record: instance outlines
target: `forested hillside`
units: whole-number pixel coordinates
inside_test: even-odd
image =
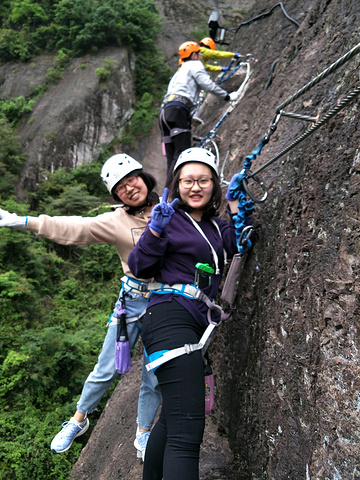
[[[0,3],[0,208],[23,215],[95,215],[111,207],[98,173],[105,158],[113,152],[126,151],[153,168],[162,186],[164,167],[156,118],[164,88],[177,65],[177,47],[183,40],[198,40],[208,34],[207,21],[212,10],[219,10],[227,44],[217,47],[252,55],[251,77],[242,100],[218,127],[216,139],[226,180],[243,167],[245,156],[253,155],[253,172],[274,158],[359,88],[359,57],[357,53],[282,109],[314,119],[310,121],[277,114],[277,108],[360,42],[360,4],[352,0],[291,0],[278,4],[270,0],[205,2],[132,0],[71,0],[30,2],[17,0]],[[255,205],[256,243],[247,257],[232,317],[218,329],[209,351],[216,377],[216,403],[214,413],[208,417],[201,457],[201,479],[345,480],[359,478],[360,419],[359,342],[360,208],[359,97],[354,95],[348,105],[258,174],[270,193],[266,201]],[[141,348],[135,354],[132,371],[104,399],[98,412],[91,417],[91,429],[64,454],[54,455],[48,446],[63,421],[72,415],[84,380],[97,359],[108,317],[117,294],[121,276],[120,261],[110,246],[64,247],[29,233],[0,229],[0,343],[0,479],[140,479],[142,470],[133,446]],[[204,123],[193,130],[204,138],[222,118],[228,108],[209,95],[198,113]],[[229,92],[239,87],[245,75],[241,70],[222,85]],[[270,133],[269,141],[257,152],[263,134]]]
[[[156,104],[160,101],[162,89],[168,77],[168,70],[156,46],[156,39],[160,29],[160,20],[154,1],[47,1],[31,2],[26,1],[2,1],[0,10],[0,207],[20,215],[95,215],[112,208],[99,175],[101,165],[120,141],[129,146],[149,130],[157,113]],[[95,363],[101,347],[108,317],[116,300],[122,274],[119,259],[114,248],[106,245],[83,247],[64,247],[28,233],[0,229],[0,314],[1,323],[0,374],[0,479],[68,479],[71,468],[81,451],[82,443],[77,443],[67,455],[55,455],[50,450],[51,439],[62,424],[73,412],[85,378]],[[73,62],[80,62],[79,72],[83,72],[80,89],[89,88],[87,79],[93,78],[94,88],[99,91],[110,82],[114,70],[122,69],[121,60],[131,58],[133,69],[126,74],[130,100],[125,106],[133,116],[131,126],[114,134],[107,117],[108,132],[90,159],[79,161],[77,166],[93,162],[71,171],[69,162],[64,161],[67,135],[60,126],[47,126],[44,105],[63,82]],[[101,60],[105,48],[117,49],[117,60]],[[78,112],[84,117],[85,103],[73,100]],[[92,68],[91,55],[99,57],[97,69]],[[27,162],[33,155],[38,163],[29,167]],[[51,105],[51,116],[56,117],[54,105]],[[43,149],[46,162],[39,161]],[[108,396],[104,397],[101,408],[105,405]],[[99,415],[94,413],[93,424]],[[58,115],[64,119],[65,115],[60,111]],[[60,160],[54,163],[55,154]]]

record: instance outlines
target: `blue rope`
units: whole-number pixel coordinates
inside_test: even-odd
[[[225,75],[228,72],[223,72],[218,81],[219,84],[224,82],[226,80],[223,80]],[[228,71],[231,67],[234,61],[234,58],[232,58],[229,64],[228,69]]]
[[[218,122],[215,126],[204,139],[200,141],[199,147],[202,147],[205,142],[210,138],[212,138],[215,134],[217,130],[223,122],[230,112],[226,112],[224,115]]]
[[[255,161],[257,154],[259,156],[264,145],[262,138],[256,150],[252,151],[251,155],[246,156],[243,168],[239,173],[235,180],[229,188],[229,192],[233,198],[239,200],[238,207],[238,212],[232,216],[235,224],[235,230],[239,253],[242,255],[253,246],[250,239],[248,239],[246,245],[238,244],[242,233],[246,225],[246,218],[254,209],[254,204],[252,200],[246,200],[246,193],[243,186],[243,180],[247,181],[247,172],[251,167],[253,159]]]
[[[224,72],[223,73],[221,77],[219,79],[217,83],[220,84],[221,84],[228,80],[232,78],[232,77],[237,71],[241,66],[241,64],[239,64],[239,65],[235,67],[233,71],[225,78],[224,78],[228,73],[228,71]],[[229,69],[230,69],[231,64],[230,62]]]

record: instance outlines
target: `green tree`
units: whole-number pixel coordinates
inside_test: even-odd
[[[15,180],[20,172],[20,168],[25,160],[25,156],[21,154],[21,145],[19,140],[7,119],[0,116],[0,199],[3,200],[15,194]]]
[[[34,29],[38,26],[44,24],[48,22],[49,18],[43,9],[38,3],[27,0],[19,0],[12,3],[12,10],[8,18],[7,22],[9,27],[16,30],[24,28]]]

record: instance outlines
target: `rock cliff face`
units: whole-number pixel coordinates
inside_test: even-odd
[[[17,191],[21,199],[24,189],[33,190],[38,182],[44,180],[43,170],[53,171],[60,167],[75,167],[91,162],[98,153],[101,147],[107,145],[114,138],[120,135],[123,127],[129,121],[135,104],[131,71],[131,59],[126,49],[109,49],[97,54],[72,60],[63,73],[63,78],[59,83],[54,85],[40,98],[35,106],[32,114],[20,128],[19,133],[28,156],[20,177]],[[5,95],[10,96],[26,95],[33,87],[43,84],[47,69],[54,66],[52,57],[40,57],[28,65],[20,64],[15,74],[8,68],[1,71],[5,78],[3,86]],[[113,70],[109,81],[101,85],[94,69],[104,67],[106,62],[111,63]]]
[[[354,479],[360,476],[359,456],[360,436],[359,280],[360,270],[360,171],[358,98],[313,134],[263,171],[259,176],[269,189],[268,201],[256,206],[254,217],[258,238],[248,258],[242,275],[233,316],[218,329],[210,349],[216,380],[216,408],[207,421],[201,460],[201,479],[289,479],[293,480]],[[256,60],[252,65],[251,81],[241,102],[218,129],[221,160],[229,153],[224,169],[226,179],[242,168],[244,156],[251,154],[268,128],[279,105],[360,42],[360,4],[351,0],[309,0],[305,3],[289,0],[285,4],[286,12],[299,26],[286,17],[279,4],[264,0],[252,3],[245,20],[260,16],[257,20],[241,26],[236,33],[227,32],[229,50],[252,54]],[[122,90],[131,69],[125,52],[108,50],[97,57],[98,66],[103,58],[122,59],[108,86],[91,88],[90,68],[80,80],[80,66],[74,63],[68,71],[68,80],[53,89],[35,111],[33,123],[24,125],[21,135],[29,153],[29,161],[21,181],[24,186],[40,180],[40,168],[55,168],[61,165],[75,166],[88,160],[99,145],[117,135],[132,109],[131,83]],[[120,381],[107,407],[92,432],[70,478],[76,480],[86,479],[141,478],[141,464],[136,461],[133,446],[141,351],[139,347],[131,372]],[[170,65],[175,69],[177,45],[190,36],[191,24],[204,17],[205,24],[212,7],[219,9],[236,28],[244,20],[231,11],[241,5],[221,1],[205,6],[200,2],[158,2],[167,29],[160,40]],[[359,54],[287,106],[285,110],[321,118],[359,84]],[[254,163],[254,171],[288,146],[310,126],[305,122],[282,116],[275,132]],[[156,124],[151,136],[140,144],[138,160],[150,161],[158,168],[161,185],[164,163]],[[227,106],[209,95],[200,112],[205,124],[193,132],[206,136],[226,111]],[[236,89],[244,78],[241,72],[223,85],[229,91]],[[88,94],[79,99],[71,98],[75,88]],[[270,87],[264,91],[275,60],[276,64]],[[258,16],[275,6],[270,15]],[[39,65],[34,77],[46,68]]]
[[[259,175],[269,189],[269,200],[257,207],[255,216],[259,226],[257,242],[246,264],[239,290],[236,315],[219,329],[213,345],[217,376],[217,406],[214,417],[229,440],[231,449],[247,470],[248,478],[297,479],[356,478],[359,474],[359,354],[359,204],[359,99],[317,131]],[[360,7],[352,2],[307,2],[306,7],[294,1],[286,2],[286,11],[301,24],[299,29],[287,22],[280,11],[240,29],[231,47],[241,51],[245,44],[257,60],[251,82],[243,100],[221,131],[223,155],[228,149],[232,154],[227,166],[228,177],[241,166],[240,155],[248,155],[254,150],[272,119],[278,106],[359,42],[358,24]],[[358,85],[358,55],[290,105],[284,110],[322,117]],[[254,170],[280,152],[309,127],[304,122],[282,117],[275,134],[254,163]],[[263,91],[271,63],[279,57],[270,89]],[[262,8],[271,8],[271,2],[263,2]],[[259,13],[258,6],[251,13]]]

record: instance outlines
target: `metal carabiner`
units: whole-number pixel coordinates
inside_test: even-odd
[[[273,133],[274,133],[280,120],[283,113],[283,112],[281,109],[280,111],[276,113],[274,117],[269,126],[268,132],[269,136]]]
[[[249,239],[255,228],[251,225],[245,226],[241,233],[238,243],[238,245],[243,247],[245,248]]]
[[[268,191],[264,183],[256,176],[252,176],[252,174],[251,170],[247,170],[247,172],[251,175],[247,175],[247,177],[243,178],[242,182],[244,190],[253,202],[258,203],[262,203],[267,199],[268,195]],[[250,190],[248,186],[247,180],[248,178],[252,178],[262,189],[264,193],[262,197],[260,198],[256,197]]]

